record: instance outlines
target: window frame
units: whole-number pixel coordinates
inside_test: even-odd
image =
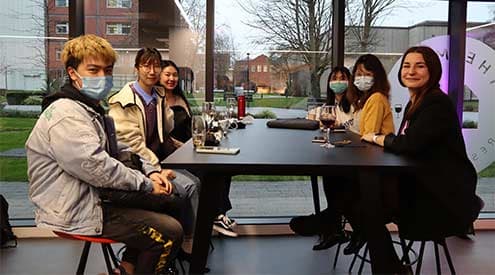
[[[131,33],[132,28],[132,24],[130,23],[124,23],[120,22],[118,23],[114,22],[110,23],[107,22],[106,25],[106,35],[114,35],[129,36]],[[115,33],[113,33],[109,32],[109,28],[111,25],[115,25],[116,27],[117,32]],[[127,33],[123,33],[124,25],[127,26],[128,26],[129,32]]]
[[[62,0],[55,0],[55,7],[61,7],[65,8],[69,6],[69,0],[65,0],[65,4],[63,5],[59,5],[60,1],[64,1]]]
[[[55,33],[57,34],[64,35],[69,34],[69,22],[57,22],[55,25]],[[65,27],[65,32],[63,32],[59,31],[59,27]]]
[[[110,3],[112,0],[106,0],[106,7],[109,8],[123,8],[128,9],[132,8],[132,0],[113,0],[115,2],[115,6],[111,5],[111,3]],[[128,7],[123,5],[124,2],[128,2],[129,4],[129,6]]]

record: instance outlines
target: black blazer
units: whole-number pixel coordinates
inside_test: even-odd
[[[419,167],[414,173],[403,175],[400,179],[400,205],[399,224],[400,234],[409,239],[430,239],[466,233],[467,229],[477,217],[481,207],[475,192],[477,180],[476,172],[466,153],[465,145],[455,109],[449,97],[440,90],[436,88],[425,95],[424,100],[410,118],[408,127],[403,135],[388,135],[385,139],[385,149],[412,157],[419,161]],[[405,114],[410,107],[411,101],[406,106]],[[399,132],[406,121],[403,120]]]

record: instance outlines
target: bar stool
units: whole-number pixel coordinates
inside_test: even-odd
[[[61,232],[53,231],[56,235],[62,238],[76,240],[85,242],[83,250],[81,255],[76,273],[76,275],[83,275],[85,270],[89,253],[90,248],[92,243],[100,243],[101,245],[103,254],[107,269],[109,274],[113,274],[114,268],[118,268],[119,262],[112,249],[111,244],[117,242],[113,240],[105,238],[94,237],[70,234]],[[109,262],[111,258],[112,262]]]

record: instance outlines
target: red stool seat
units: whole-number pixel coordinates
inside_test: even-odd
[[[118,260],[113,251],[111,245],[113,243],[117,243],[117,241],[111,239],[92,236],[77,235],[61,232],[53,231],[56,235],[62,238],[75,240],[84,241],[85,243],[81,256],[76,274],[77,275],[83,275],[86,265],[89,253],[90,247],[92,243],[101,243],[102,250],[107,268],[109,274],[113,274],[113,270],[118,267]],[[110,258],[112,260],[113,264],[110,262]]]
[[[98,237],[91,236],[77,235],[70,234],[61,232],[53,231],[54,233],[60,237],[68,239],[78,240],[87,241],[94,243],[102,243],[106,244],[117,243],[117,241],[111,239]]]

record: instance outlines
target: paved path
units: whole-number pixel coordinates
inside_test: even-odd
[[[229,214],[236,217],[250,217],[259,216],[263,217],[274,216],[289,216],[307,214],[314,212],[312,198],[312,194],[309,176],[307,181],[269,182],[233,182],[230,195],[233,207]],[[28,199],[28,184],[24,182],[0,182],[0,193],[4,195],[10,204],[10,209],[9,211],[11,218],[33,218],[33,205]],[[480,178],[478,186],[478,192],[485,202],[485,206],[484,211],[495,211],[495,178]],[[320,200],[324,210],[326,203],[320,181]]]

